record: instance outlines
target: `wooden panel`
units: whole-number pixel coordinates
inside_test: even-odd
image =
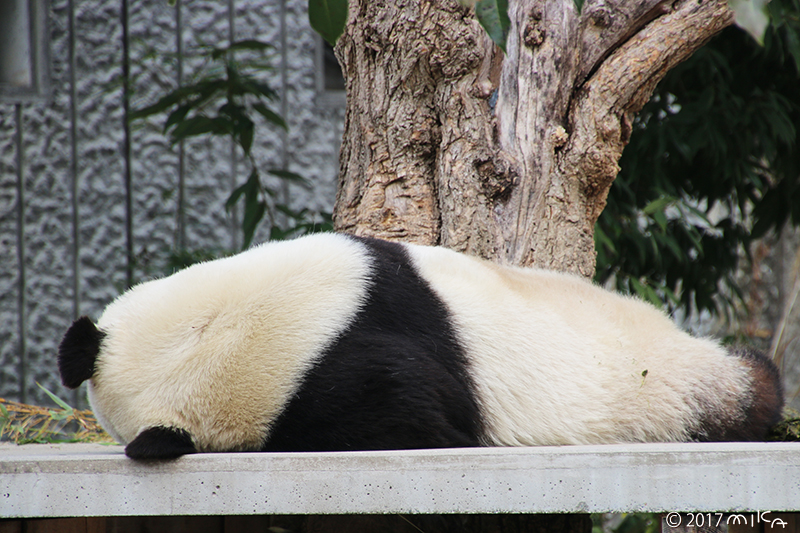
[[[25,533],[87,533],[87,518],[82,517],[76,518],[60,518],[40,519],[28,520],[24,521],[24,529]]]
[[[222,532],[226,533],[259,532],[267,532],[273,524],[271,516],[225,516],[224,520]]]
[[[22,520],[4,520],[0,519],[0,533],[22,533]]]
[[[117,517],[109,518],[109,526],[106,531],[110,533],[223,533],[224,518],[209,516],[156,516],[154,517]]]

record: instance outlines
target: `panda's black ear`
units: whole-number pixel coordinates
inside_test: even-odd
[[[154,459],[173,459],[183,455],[197,452],[189,433],[179,428],[158,426],[149,428],[143,431],[125,447],[125,452],[128,457],[139,460]]]
[[[58,365],[62,383],[67,387],[72,389],[76,388],[84,381],[92,377],[95,371],[95,362],[100,351],[101,342],[105,336],[88,317],[84,316],[73,322],[59,345],[58,358]]]

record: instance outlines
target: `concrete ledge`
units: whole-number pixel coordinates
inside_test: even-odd
[[[182,515],[450,513],[529,513],[642,511],[800,511],[800,443],[693,443],[519,448],[492,448],[336,453],[244,453],[192,455],[168,462],[138,463],[126,458],[118,446],[76,445],[0,445],[0,517],[135,516]]]

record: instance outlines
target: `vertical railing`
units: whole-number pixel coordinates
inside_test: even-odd
[[[76,51],[76,25],[74,0],[68,0],[67,8],[68,26],[68,61],[69,107],[70,177],[71,211],[71,236],[72,240],[70,248],[72,255],[71,261],[72,273],[72,318],[76,320],[81,314],[81,273],[80,252],[81,248],[80,227],[80,214],[78,164],[77,100],[76,75],[77,66]],[[72,393],[72,405],[81,405],[81,395],[77,390]]]
[[[186,245],[185,189],[186,188],[185,179],[185,143],[182,139],[178,145],[178,166],[176,220],[176,234],[175,247],[178,249],[184,249]],[[177,86],[181,87],[183,83],[183,57],[184,53],[183,40],[183,27],[182,0],[175,0],[176,40],[176,70]]]
[[[133,286],[134,272],[133,201],[133,193],[131,161],[130,98],[130,60],[129,33],[128,0],[121,0],[121,11],[120,15],[122,30],[122,44],[123,128],[123,169],[125,192],[125,228],[126,250],[126,287]]]
[[[233,190],[237,185],[239,169],[239,163],[236,143],[232,138],[230,141],[230,156],[231,166],[229,190]],[[231,219],[230,229],[231,249],[237,250],[240,245],[238,222],[239,218],[238,213],[238,205],[234,205],[231,214],[230,221]],[[235,4],[234,0],[228,0],[227,4],[228,24],[228,39],[229,43],[233,43],[236,39],[235,16]]]
[[[74,0],[68,0],[68,68],[69,104],[70,177],[71,209],[71,227],[72,276],[73,318],[78,318],[81,313],[80,299],[81,289],[80,262],[80,216],[77,137],[77,110],[76,67],[75,16]]]
[[[22,104],[18,103],[14,105],[15,127],[16,161],[16,193],[17,197],[16,210],[17,225],[16,232],[17,241],[18,281],[17,307],[18,313],[18,333],[19,339],[18,343],[19,357],[18,375],[20,387],[20,397],[22,402],[27,402],[27,385],[28,363],[27,334],[27,271],[25,231],[25,183],[22,111]]]

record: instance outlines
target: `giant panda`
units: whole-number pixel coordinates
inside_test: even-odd
[[[59,346],[58,363],[63,383],[72,389],[88,379],[88,398],[100,423],[134,459],[170,458],[193,452],[250,451],[329,451],[488,446],[564,445],[656,441],[758,440],[778,421],[783,401],[777,369],[763,354],[746,349],[726,349],[714,341],[689,336],[652,305],[607,291],[576,276],[544,270],[503,266],[445,249],[329,233],[264,244],[234,256],[191,266],[170,276],[135,286],[108,306],[95,325],[87,316],[74,321]]]

